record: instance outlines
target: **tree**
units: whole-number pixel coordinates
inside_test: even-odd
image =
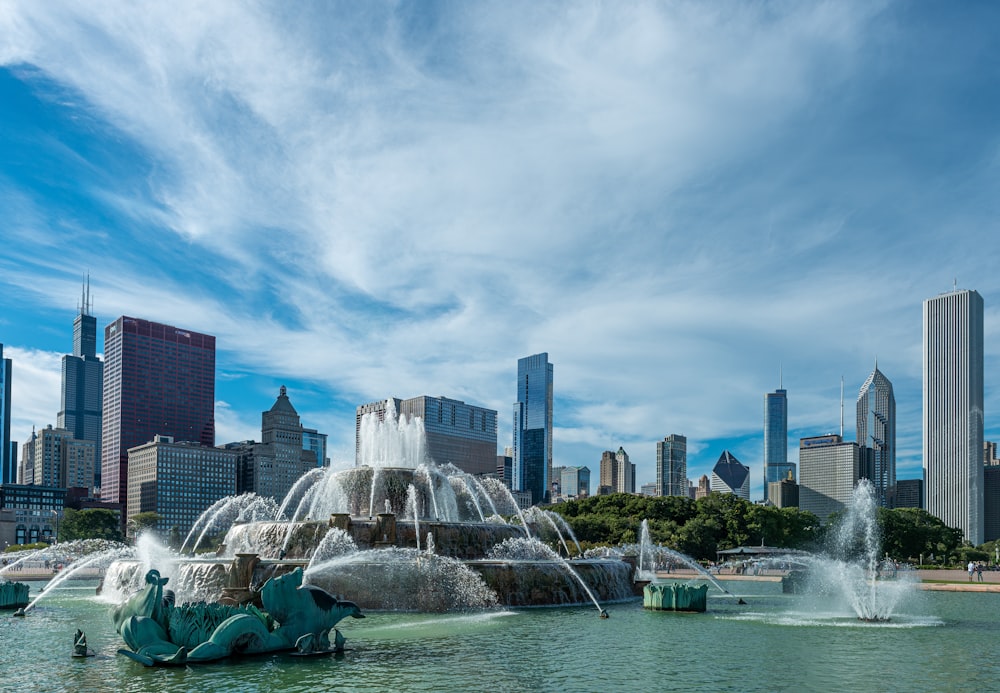
[[[127,524],[130,537],[136,537],[146,530],[155,527],[161,519],[161,515],[152,511],[138,513],[130,518]]]
[[[949,527],[938,518],[921,509],[913,508],[886,509],[880,508],[878,512],[878,523],[882,533],[882,550],[891,557],[900,560],[910,558],[917,559],[921,554],[927,557],[931,554],[946,556],[955,553],[963,543],[961,530]]]
[[[89,509],[83,510],[65,509],[59,527],[59,541],[69,541],[83,539],[104,539],[114,541],[123,541],[121,530],[119,513],[106,509]]]
[[[564,516],[579,540],[590,545],[614,545],[637,542],[641,522],[647,519],[651,542],[670,547],[698,559],[713,560],[717,550],[762,543],[783,548],[811,548],[821,525],[815,515],[792,508],[781,509],[755,505],[732,494],[713,493],[696,501],[682,497],[648,497],[629,494],[613,494],[580,499],[552,506],[552,510]]]

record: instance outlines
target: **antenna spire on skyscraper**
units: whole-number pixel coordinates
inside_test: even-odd
[[[90,289],[90,283],[89,272],[84,275],[84,278],[81,284],[81,299],[78,305],[78,313],[81,315],[90,315],[91,308]]]
[[[841,378],[840,407],[840,435],[843,439],[844,429],[844,378],[842,374]]]

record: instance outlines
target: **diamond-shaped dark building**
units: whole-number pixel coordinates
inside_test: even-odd
[[[724,450],[712,471],[711,480],[711,491],[716,492],[732,493],[749,501],[749,487],[750,471],[749,467],[744,465],[727,450]]]

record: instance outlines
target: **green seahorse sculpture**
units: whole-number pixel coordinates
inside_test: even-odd
[[[145,587],[112,611],[112,621],[128,648],[118,652],[147,666],[174,665],[213,661],[239,654],[257,654],[294,649],[303,655],[343,649],[344,638],[334,626],[345,617],[365,618],[354,602],[340,600],[314,585],[302,585],[302,569],[297,567],[293,572],[267,580],[261,592],[263,611],[251,606],[238,607],[214,603],[200,603],[175,606],[170,599],[164,600],[163,588],[168,580],[152,569],[145,576]]]

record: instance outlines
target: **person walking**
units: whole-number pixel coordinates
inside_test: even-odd
[[[970,560],[967,566],[969,583],[973,581],[973,576],[975,568],[975,563]]]
[[[976,564],[976,571],[978,579],[978,582],[983,583],[983,567],[981,562]]]

